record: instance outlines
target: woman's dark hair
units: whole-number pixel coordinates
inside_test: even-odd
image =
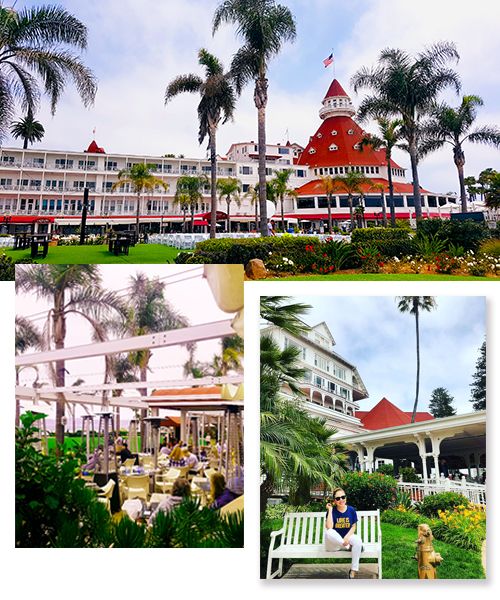
[[[190,497],[191,493],[191,486],[189,482],[186,478],[179,478],[174,481],[172,488],[172,495],[180,497]]]

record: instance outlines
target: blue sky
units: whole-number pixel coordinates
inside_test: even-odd
[[[313,307],[304,319],[310,326],[325,320],[336,342],[334,350],[356,365],[370,395],[369,399],[358,402],[361,410],[369,409],[385,397],[403,410],[412,411],[415,394],[416,361],[415,320],[412,314],[399,312],[395,298],[386,296],[336,296],[295,296],[294,300],[305,302]],[[479,354],[479,349],[485,338],[485,314],[486,306],[484,297],[436,296],[437,309],[422,313],[420,319],[420,345],[421,367],[419,410],[427,410],[432,391],[438,387],[445,387],[454,398],[454,405],[459,413],[471,412],[470,387]]]
[[[220,57],[227,67],[238,45],[233,26],[225,26],[212,38],[211,19],[219,0],[85,0],[67,0],[59,3],[80,18],[89,28],[89,47],[84,59],[99,79],[99,89],[94,108],[85,110],[72,88],[63,96],[54,119],[48,113],[46,102],[38,116],[48,131],[39,147],[78,150],[88,147],[95,126],[97,142],[109,152],[159,155],[169,152],[197,157],[205,156],[205,147],[198,145],[196,111],[198,97],[184,94],[165,107],[162,101],[167,83],[180,73],[200,72],[196,57],[199,47],[205,47]],[[462,57],[457,68],[463,80],[463,92],[480,94],[486,103],[479,113],[479,124],[500,124],[499,90],[500,78],[496,57],[500,56],[500,39],[497,29],[500,6],[496,0],[483,0],[468,12],[458,9],[455,0],[408,2],[391,0],[284,0],[297,18],[297,38],[294,44],[287,44],[271,65],[269,73],[268,138],[269,142],[284,142],[287,129],[291,139],[304,145],[320,124],[318,113],[325,92],[334,75],[333,67],[325,69],[321,62],[334,48],[335,74],[349,94],[351,77],[358,68],[375,64],[379,51],[386,46],[401,47],[413,52],[437,40],[454,40]],[[221,127],[218,137],[219,152],[224,154],[232,142],[256,139],[256,114],[253,102],[253,90],[249,85],[239,99],[234,122]],[[425,160],[420,166],[422,186],[437,192],[457,191],[457,177],[450,151],[442,150]],[[466,149],[466,174],[476,174],[485,167],[499,168],[499,150],[469,145]],[[408,157],[402,153],[395,157],[401,165],[408,168]],[[18,0],[16,8],[40,4]],[[448,94],[446,100],[458,105],[458,98]],[[362,96],[353,94],[353,103],[358,104]]]

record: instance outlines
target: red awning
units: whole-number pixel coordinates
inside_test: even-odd
[[[194,226],[205,226],[209,224],[208,221],[204,220],[194,220]]]
[[[7,216],[0,216],[0,222],[5,223],[20,223],[18,224],[35,223],[46,224],[54,222],[55,216],[40,216],[18,215]]]

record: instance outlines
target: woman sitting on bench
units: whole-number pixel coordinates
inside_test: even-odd
[[[356,511],[353,507],[346,505],[346,494],[342,488],[336,488],[333,493],[334,507],[331,503],[327,503],[327,513],[326,517],[325,547],[326,551],[348,550],[352,549],[352,562],[348,577],[351,579],[356,577],[359,567],[360,555],[362,551],[362,541],[360,537],[355,534],[356,529],[357,517]]]

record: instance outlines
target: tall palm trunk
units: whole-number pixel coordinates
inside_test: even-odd
[[[227,233],[230,233],[231,231],[230,212],[230,201],[226,200],[227,212],[227,226],[226,224]]]
[[[283,195],[280,195],[281,216],[281,221],[282,231],[285,232],[284,212],[284,199]]]
[[[465,158],[465,154],[460,146],[456,146],[454,149],[454,161],[458,171],[459,180],[460,188],[461,210],[462,214],[467,212],[467,199],[465,181],[464,172]]]
[[[195,203],[191,204],[191,223],[190,232],[193,233],[194,231],[194,219],[195,207]]]
[[[391,154],[388,154],[387,157],[388,180],[389,194],[389,205],[390,211],[391,227],[396,227],[396,221],[394,199],[394,188],[392,176],[392,171],[390,162],[391,158]],[[384,214],[385,216],[385,209]]]
[[[258,198],[256,198],[255,201],[255,227],[257,233],[259,230],[259,225],[258,206]]]
[[[137,200],[136,219],[136,228],[137,242],[139,238],[139,233],[140,209],[140,204],[141,194],[140,190],[137,194]]]
[[[420,364],[419,338],[419,315],[418,304],[414,302],[415,312],[416,334],[416,344],[417,362],[416,385],[416,389],[415,400],[411,419],[411,423],[415,422],[418,403],[419,395]]]
[[[65,297],[64,290],[57,290],[54,296],[54,304],[53,321],[55,350],[63,349],[65,340],[66,330],[66,319],[64,313],[64,309]],[[56,404],[56,422],[55,427],[56,441],[59,445],[64,443],[64,427],[65,405],[64,393],[58,393]],[[59,360],[55,362],[55,379],[56,387],[65,387],[65,360]],[[59,446],[56,451],[59,455]]]
[[[349,192],[348,197],[348,202],[350,215],[351,227],[351,232],[354,228],[354,220],[353,205],[352,196]]]
[[[216,223],[217,201],[217,172],[216,149],[216,133],[214,128],[210,126],[209,133],[210,159],[211,163],[211,206],[210,229],[210,238],[216,238]]]
[[[332,234],[332,223],[331,204],[332,196],[331,194],[327,194],[327,201],[328,221],[328,230],[329,234]]]
[[[267,98],[268,80],[263,73],[256,81],[254,96],[255,105],[258,111],[258,139],[259,161],[258,173],[259,183],[260,226],[260,232],[262,236],[268,236],[269,234],[267,223],[266,186],[266,131],[265,127]]]
[[[23,149],[27,149],[28,147],[28,141],[29,141],[27,136],[24,137]]]
[[[421,195],[420,191],[418,171],[418,162],[417,149],[416,144],[414,138],[409,141],[408,149],[410,156],[411,165],[413,181],[413,194],[415,211],[417,221],[422,219]]]

